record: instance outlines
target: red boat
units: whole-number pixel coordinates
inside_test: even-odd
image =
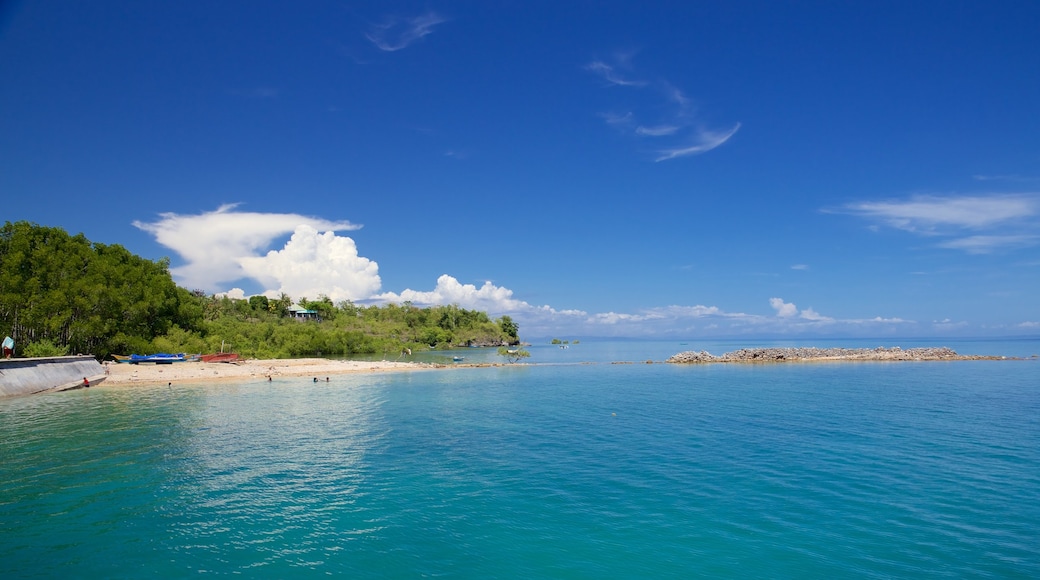
[[[200,360],[207,363],[218,362],[233,363],[239,361],[239,354],[235,353],[215,353],[213,354],[200,355]]]

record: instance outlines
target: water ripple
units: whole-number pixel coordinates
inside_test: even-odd
[[[96,389],[0,402],[0,573],[9,576],[97,575],[102,576],[245,574],[275,577],[312,573],[375,577],[428,575],[632,577],[659,576],[1040,577],[1036,532],[1040,527],[1040,431],[1035,418],[1040,399],[1032,381],[1008,366],[1004,377],[974,366],[828,366],[753,368],[630,367],[506,368],[345,378],[317,386],[297,380],[172,388]]]

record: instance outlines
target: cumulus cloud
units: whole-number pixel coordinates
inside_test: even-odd
[[[794,303],[785,303],[783,299],[774,297],[769,299],[770,306],[776,310],[776,316],[783,318],[788,318],[797,315],[798,310]]]
[[[405,48],[415,42],[432,33],[435,26],[447,20],[432,11],[422,15],[410,18],[389,17],[384,23],[374,26],[366,36],[378,49],[389,52],[397,51]]]
[[[376,299],[388,302],[400,302],[409,301],[417,304],[430,305],[457,304],[464,308],[489,310],[496,312],[512,312],[528,310],[534,308],[525,302],[513,298],[513,291],[507,288],[497,286],[488,280],[479,288],[472,284],[464,284],[446,273],[437,279],[436,287],[430,291],[419,291],[407,289],[399,293],[389,292],[373,297]]]
[[[214,296],[218,298],[222,298],[225,297],[236,300],[241,300],[246,298],[246,294],[244,290],[240,288],[236,287],[225,292],[215,293]]]
[[[1000,249],[1012,249],[1036,245],[1040,238],[1035,232],[1040,228],[1040,193],[937,197],[939,196],[917,196],[907,200],[852,203],[844,208],[848,212],[877,221],[882,225],[924,236],[953,238],[939,243],[938,247],[957,249],[976,254],[988,253]]]
[[[220,290],[222,284],[238,280],[248,275],[241,261],[267,249],[276,238],[295,231],[301,224],[318,230],[335,231],[352,231],[362,227],[346,221],[334,221],[294,214],[241,212],[235,210],[238,204],[226,204],[214,211],[196,215],[169,213],[160,214],[160,220],[149,223],[134,220],[133,225],[153,235],[158,243],[172,250],[182,257],[186,264],[170,269],[173,276],[183,286],[213,292]]]
[[[348,237],[338,236],[332,231],[320,232],[311,225],[301,224],[297,228],[282,250],[272,250],[263,256],[239,258],[240,265],[247,276],[261,282],[268,288],[277,288],[277,292],[296,298],[304,296],[312,298],[325,293],[332,301],[365,299],[378,291],[381,285],[377,263],[359,255],[354,240]]]

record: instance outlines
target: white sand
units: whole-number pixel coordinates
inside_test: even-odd
[[[341,374],[420,370],[436,368],[440,366],[411,362],[377,361],[350,361],[307,358],[295,359],[249,360],[232,363],[181,362],[170,364],[156,364],[148,363],[134,364],[110,362],[105,363],[107,375],[102,384],[109,386],[121,386],[143,384],[157,384],[230,380],[236,381],[294,376],[316,377],[322,382],[328,376]]]

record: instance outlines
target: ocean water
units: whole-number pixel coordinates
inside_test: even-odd
[[[93,389],[0,400],[0,578],[194,576],[408,578],[423,577],[510,578],[759,577],[782,578],[1040,578],[1040,360],[1011,361],[683,366],[654,364],[681,350],[701,350],[702,344],[598,342],[569,346],[534,345],[529,365],[333,377],[315,385],[307,377],[228,384]],[[1027,356],[1040,351],[1036,340],[945,345],[962,352]],[[706,349],[719,354],[731,346],[720,342]],[[469,357],[490,356],[480,348]]]

